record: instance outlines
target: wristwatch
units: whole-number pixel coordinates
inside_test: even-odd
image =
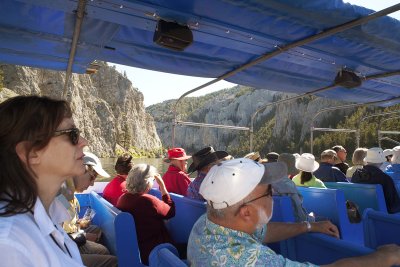
[[[306,221],[303,222],[306,224],[307,233],[308,232],[312,231],[311,230],[311,226],[310,222]]]

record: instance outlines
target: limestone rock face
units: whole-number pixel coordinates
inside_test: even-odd
[[[107,157],[115,155],[115,149],[117,144],[127,149],[133,147],[143,150],[151,150],[160,149],[162,145],[157,133],[152,116],[145,112],[143,101],[143,95],[138,89],[133,87],[129,80],[113,68],[102,62],[98,73],[91,75],[82,75],[72,74],[68,91],[68,99],[74,112],[73,116],[77,127],[81,129],[83,135],[89,142],[89,149],[99,156]],[[4,78],[3,85],[14,93],[21,95],[33,94],[50,96],[61,99],[65,80],[65,72],[52,71],[11,65],[0,65]],[[3,90],[0,94],[0,101],[2,101],[1,96],[5,98],[5,92],[10,92]]]
[[[288,94],[267,90],[256,90],[249,88],[238,86],[237,87],[220,91],[206,96],[187,98],[187,101],[178,105],[178,120],[214,124],[250,127],[251,117],[256,110],[268,103],[293,96],[293,94]],[[322,98],[308,98],[294,101],[276,106],[271,106],[255,115],[254,126],[255,133],[261,127],[266,127],[268,121],[274,121],[273,126],[268,130],[272,131],[272,138],[261,145],[265,151],[271,151],[285,144],[294,143],[301,148],[302,143],[309,138],[311,120],[318,110],[327,107],[339,105],[341,103]],[[177,125],[175,133],[175,146],[181,146],[192,153],[210,144],[216,149],[223,149],[229,152],[242,143],[242,151],[237,151],[239,156],[249,152],[249,131],[240,131],[223,129],[205,128]],[[147,111],[155,117],[157,131],[162,140],[164,146],[172,146],[172,135],[173,107],[176,100],[170,100],[148,107]],[[317,117],[314,124],[316,126],[326,123],[327,118],[331,119],[332,113],[324,113]],[[336,112],[336,117],[343,118],[346,112]]]

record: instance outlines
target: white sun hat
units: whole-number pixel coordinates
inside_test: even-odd
[[[84,158],[83,156],[84,165],[92,166],[92,167],[96,172],[98,174],[103,177],[108,178],[111,176],[102,168],[102,165],[98,157],[92,153],[88,152],[84,152]]]
[[[222,162],[212,167],[201,184],[199,192],[212,208],[217,209],[221,209],[226,208],[235,204],[242,200],[247,196],[260,184],[272,184],[287,176],[287,166],[282,162],[267,163],[261,164],[250,159],[246,158],[238,158],[231,160]]]
[[[315,156],[309,153],[302,153],[301,156],[296,159],[295,167],[299,170],[307,172],[312,172],[316,171],[319,167],[319,163],[315,161]]]
[[[363,159],[368,163],[382,163],[386,161],[386,160],[384,156],[382,148],[378,147],[372,147],[374,148],[370,148],[367,150],[367,154],[365,158]]]

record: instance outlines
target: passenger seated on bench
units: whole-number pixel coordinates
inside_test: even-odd
[[[132,156],[128,154],[125,154],[118,157],[117,161],[114,168],[118,175],[112,179],[103,190],[103,198],[110,202],[115,207],[119,198],[123,193],[126,187],[126,179],[127,175],[132,167]]]
[[[351,181],[352,177],[352,176],[357,169],[362,169],[365,164],[365,162],[364,160],[366,156],[367,152],[367,148],[357,148],[354,152],[352,158],[352,160],[353,166],[347,169],[346,176],[349,181]]]
[[[398,150],[400,149],[400,147],[396,147],[392,149],[385,149],[383,152],[383,154],[386,160],[387,161],[383,162],[380,168],[383,172],[387,171],[387,167],[390,165],[392,165],[392,161],[393,155],[397,152],[393,150],[395,149]],[[390,172],[392,172],[391,170]]]
[[[170,196],[160,175],[157,171],[155,167],[145,164],[135,164],[128,174],[126,184],[126,191],[119,199],[117,203],[117,208],[123,211],[131,213],[134,218],[135,222],[141,259],[144,264],[148,265],[148,258],[150,253],[155,246],[164,243],[173,243],[164,223],[164,219],[169,219],[175,216],[175,205]],[[162,201],[156,197],[147,193],[152,187],[155,179],[159,185],[162,196]]]
[[[299,192],[295,184],[289,177],[295,175],[299,172],[295,167],[295,163],[296,159],[293,154],[285,153],[281,153],[276,161],[285,163],[287,167],[288,171],[288,176],[284,177],[280,180],[272,184],[273,194],[280,196],[289,196],[291,199],[295,221],[299,222],[306,221],[315,221],[315,217],[308,215],[306,210],[303,206],[303,196]]]
[[[393,154],[393,155],[391,158],[391,164],[386,167],[385,172],[391,172],[393,176],[392,177],[396,179],[400,179],[400,146],[396,146],[391,150]]]
[[[332,147],[332,151],[333,149],[337,154],[337,155],[334,166],[338,168],[342,171],[343,174],[346,174],[347,170],[349,167],[349,166],[346,162],[347,152],[345,148],[343,146],[339,145],[336,145]]]
[[[117,266],[117,257],[111,255],[108,249],[103,245],[98,243],[101,235],[101,231],[100,228],[94,225],[90,225],[90,218],[85,218],[79,219],[77,213],[80,209],[78,199],[74,196],[74,192],[82,192],[92,185],[99,174],[107,178],[111,176],[103,169],[99,158],[92,153],[88,152],[84,152],[83,162],[85,166],[86,170],[84,174],[80,176],[76,176],[66,181],[65,186],[62,187],[61,194],[57,197],[60,199],[64,196],[69,203],[64,203],[70,214],[72,219],[64,222],[63,225],[64,230],[70,235],[77,244],[84,264],[89,267],[95,267],[99,266],[106,267],[110,267]],[[84,234],[80,231],[83,230]]]
[[[168,159],[165,160],[165,162],[170,163],[168,169],[165,173],[162,178],[165,184],[166,188],[169,192],[178,194],[186,196],[187,190],[189,185],[191,181],[187,173],[186,174],[187,166],[187,160],[192,156],[188,156],[183,148],[172,148],[168,150]]]
[[[307,232],[318,232],[327,234],[335,237],[339,236],[337,228],[328,221],[311,223],[307,222],[296,223],[268,222],[272,216],[273,202],[271,184],[288,175],[284,164],[279,162],[262,164],[257,163],[249,159],[241,158],[220,163],[213,166],[205,178],[200,188],[200,192],[207,201],[207,214],[201,216],[193,227],[189,238],[188,251],[188,260],[191,267],[202,266],[297,266],[316,266],[310,263],[297,263],[278,255],[263,243],[276,242]],[[330,266],[388,266],[400,264],[400,246],[390,245],[382,248],[370,255],[340,260]]]
[[[321,161],[319,167],[314,173],[315,176],[319,179],[324,182],[348,182],[344,173],[338,168],[334,166],[335,161],[337,157],[337,153],[333,150],[329,149],[324,151],[321,154]]]
[[[300,173],[293,177],[292,181],[298,186],[300,186],[326,188],[326,187],[323,182],[314,176],[313,173],[315,171],[319,168],[319,163],[315,161],[315,157],[312,154],[308,153],[303,153],[301,156],[296,159],[295,167],[299,170],[300,170]]]
[[[194,173],[192,172],[197,171],[197,176],[189,185],[186,196],[190,198],[205,201],[203,197],[199,193],[199,189],[202,182],[211,167],[216,164],[222,159],[230,155],[225,151],[215,151],[213,147],[209,146],[198,151],[191,156],[193,161],[188,170],[189,173]]]
[[[69,215],[66,210],[56,196],[62,184],[70,177],[83,174],[85,170],[83,163],[83,147],[87,145],[87,140],[81,137],[72,117],[72,112],[69,105],[66,101],[36,96],[17,96],[4,101],[0,105],[0,163],[1,167],[0,178],[0,236],[1,266],[54,266],[75,267],[83,265],[77,246],[68,236],[59,224]]]
[[[366,164],[363,169],[359,169],[354,172],[352,179],[352,183],[371,184],[381,184],[382,186],[386,204],[389,213],[396,213],[400,212],[400,199],[393,181],[391,177],[382,171],[379,167],[385,160],[382,149],[378,147],[374,147],[369,149],[368,148],[366,159],[365,157]]]

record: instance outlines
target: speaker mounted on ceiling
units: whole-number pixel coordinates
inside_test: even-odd
[[[175,22],[170,22],[160,19],[157,24],[153,38],[154,42],[159,45],[170,49],[178,51],[182,51],[190,45],[193,41],[193,36],[192,32],[189,27],[185,25],[181,25]]]
[[[360,77],[352,71],[344,69],[343,69],[338,72],[336,78],[335,76],[335,81],[334,81],[336,85],[344,87],[349,89],[357,87],[361,85],[362,83],[362,81]]]

